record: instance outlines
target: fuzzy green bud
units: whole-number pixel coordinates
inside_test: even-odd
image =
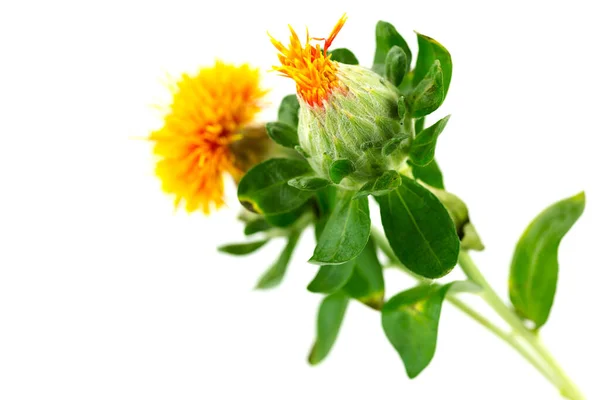
[[[339,88],[334,89],[322,104],[310,105],[299,96],[300,108],[299,114],[298,137],[301,148],[308,157],[308,161],[317,174],[322,177],[329,177],[332,164],[337,160],[349,160],[354,168],[339,184],[344,188],[354,190],[388,170],[398,170],[406,160],[408,148],[414,136],[411,123],[403,108],[399,110],[398,103],[401,99],[397,89],[389,82],[371,70],[353,65],[338,64],[336,74],[340,82]],[[385,146],[393,142],[393,152],[391,146]]]

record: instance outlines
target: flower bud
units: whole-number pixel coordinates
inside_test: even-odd
[[[298,138],[303,154],[307,155],[308,161],[317,174],[329,179],[332,164],[340,160],[347,160],[352,163],[353,168],[348,169],[349,173],[339,184],[346,189],[358,189],[367,182],[379,176],[386,170],[398,170],[406,160],[407,150],[414,135],[410,121],[405,112],[404,100],[392,84],[371,70],[355,65],[342,64],[331,60],[327,50],[346,20],[345,14],[336,25],[321,50],[320,45],[312,46],[308,35],[304,47],[292,28],[289,48],[272,38],[272,42],[280,52],[279,58],[282,64],[274,69],[295,80],[300,107],[299,113]]]

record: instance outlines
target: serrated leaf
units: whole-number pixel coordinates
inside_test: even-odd
[[[241,180],[238,186],[238,199],[248,210],[262,214],[279,214],[291,211],[303,205],[311,196],[311,192],[301,191],[289,185],[288,180],[312,172],[311,167],[303,160],[275,158],[266,161],[251,168]]]
[[[445,47],[435,40],[427,36],[417,33],[417,38],[419,50],[416,65],[414,70],[413,85],[416,86],[421,82],[432,66],[435,60],[439,60],[441,69],[443,74],[443,79],[444,95],[448,93],[452,75],[452,62],[450,54]]]
[[[407,65],[411,66],[412,54],[408,45],[402,36],[397,31],[393,25],[384,21],[379,21],[376,26],[376,50],[372,70],[381,75],[384,75],[385,71],[385,61],[388,53],[393,46],[399,46],[404,52],[407,58]]]
[[[224,245],[219,247],[218,251],[232,255],[246,255],[252,253],[256,251],[265,245],[269,240],[265,238],[265,240],[254,241],[254,242],[243,243]]]
[[[576,195],[553,204],[543,211],[530,223],[517,244],[512,261],[509,280],[509,289],[510,299],[516,310],[521,316],[535,323],[537,330],[547,322],[552,307],[558,279],[558,249],[563,238],[583,213],[585,206],[585,194],[582,192]]]
[[[322,265],[329,264],[341,264],[356,258],[364,248],[369,238],[371,225],[370,220],[368,202],[366,198],[353,200],[354,193],[349,191],[339,192],[335,207],[325,226],[323,231],[319,238],[318,242],[312,257],[309,262]]]
[[[298,115],[300,106],[297,98],[296,94],[292,94],[286,96],[283,98],[278,111],[278,120],[294,128],[297,128],[299,119]]]
[[[415,88],[410,98],[410,102],[412,106],[412,116],[415,118],[421,118],[432,113],[440,107],[444,100],[445,96],[443,81],[443,75],[439,61],[440,60],[435,60],[428,73]]]
[[[270,122],[266,124],[266,129],[269,136],[274,142],[282,146],[290,148],[294,148],[299,145],[297,129],[285,123],[277,121],[278,122]]]
[[[291,231],[287,243],[277,260],[262,276],[259,280],[256,286],[256,289],[267,289],[272,288],[280,284],[287,270],[288,265],[294,250],[298,242],[300,235],[300,231]]]
[[[382,308],[385,292],[385,286],[383,274],[383,269],[378,259],[375,245],[372,239],[369,241],[359,256],[354,260],[356,264],[353,270],[351,277],[343,288],[344,292],[368,306],[377,310]]]
[[[419,375],[429,364],[434,356],[436,348],[440,315],[443,301],[448,291],[465,289],[469,291],[474,290],[471,283],[458,281],[441,286],[436,284],[432,285],[424,284],[397,294],[386,302],[381,313],[383,329],[388,339],[399,354],[404,364],[408,376],[412,379]]]
[[[335,342],[342,324],[349,300],[347,296],[339,292],[324,298],[319,308],[317,320],[317,337],[309,355],[308,360],[311,365],[315,365],[322,361],[330,352]]]
[[[402,82],[405,75],[408,71],[409,66],[408,61],[406,54],[401,47],[397,46],[393,46],[388,53],[386,57],[385,64],[385,76],[387,80],[391,82],[394,86],[398,87]]]
[[[349,50],[345,48],[339,48],[329,52],[331,60],[350,65],[359,65],[359,62],[355,55]]]
[[[391,170],[385,171],[382,175],[368,182],[364,185],[359,190],[354,196],[354,199],[365,197],[369,195],[379,196],[387,193],[397,188],[402,182],[400,175],[396,171]]]
[[[352,261],[337,265],[324,265],[319,268],[319,271],[307,287],[308,291],[316,293],[333,293],[339,290],[347,283],[351,276],[357,260],[350,260]]]
[[[316,191],[322,189],[331,184],[329,180],[313,176],[302,176],[291,179],[288,183],[289,185],[294,187],[300,190],[307,191]]]
[[[437,139],[444,129],[451,115],[448,115],[431,126],[421,131],[415,138],[411,146],[409,155],[411,160],[414,165],[425,166],[434,160],[436,144],[437,144]]]
[[[355,167],[351,161],[347,159],[337,159],[331,163],[329,173],[330,178],[334,183],[339,184],[343,178],[349,175],[355,171]]]
[[[408,269],[417,274],[432,279],[442,277],[451,271],[457,263],[460,246],[460,242],[453,222],[446,209],[436,196],[411,179],[402,176],[402,184],[395,190],[383,196],[376,197],[380,205],[381,218],[385,233],[391,247],[398,258]]]
[[[413,163],[409,159],[408,163],[412,168],[412,173],[415,179],[419,180],[435,188],[444,189],[443,175],[440,168],[435,159],[434,159],[425,166],[419,166]]]

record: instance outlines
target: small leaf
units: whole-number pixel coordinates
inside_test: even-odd
[[[381,218],[385,233],[391,247],[398,258],[408,269],[417,274],[432,279],[442,277],[452,270],[457,261],[460,247],[460,242],[453,222],[444,205],[438,200],[436,196],[409,178],[402,176],[402,183],[395,191],[376,198],[380,205]]]
[[[302,176],[291,179],[288,183],[289,185],[294,187],[300,190],[307,191],[316,191],[322,189],[332,183],[329,180],[313,176]]]
[[[386,57],[385,64],[385,75],[386,79],[390,81],[396,87],[400,85],[405,75],[408,71],[408,60],[405,52],[398,46],[393,46],[388,53]]]
[[[448,115],[431,126],[421,131],[415,138],[410,149],[410,158],[413,164],[424,167],[434,160],[436,144],[437,144],[437,139],[444,129],[451,115]]]
[[[346,64],[353,65],[358,65],[359,62],[355,55],[349,50],[345,48],[339,48],[329,52],[331,60]]]
[[[440,189],[444,189],[443,175],[435,159],[434,159],[425,166],[419,166],[415,164],[409,160],[408,163],[412,167],[412,171],[414,178],[423,182],[433,187]]]
[[[383,274],[383,269],[378,259],[375,245],[372,239],[368,241],[367,245],[358,257],[354,260],[356,264],[349,280],[344,287],[343,291],[352,297],[360,301],[373,309],[380,310],[383,304],[385,291],[385,286]]]
[[[299,145],[298,145],[293,148],[300,154],[300,155],[306,159],[311,158],[310,154],[309,154]]]
[[[452,75],[452,61],[449,53],[444,46],[435,40],[427,36],[417,33],[417,37],[419,49],[416,65],[414,70],[413,85],[418,85],[428,72],[433,64],[435,60],[439,60],[440,65],[443,75],[443,79],[444,95],[448,93]]]
[[[419,375],[429,364],[433,358],[436,348],[439,322],[443,301],[449,290],[458,291],[465,289],[469,291],[474,290],[470,282],[458,281],[442,286],[436,284],[432,285],[421,285],[400,293],[388,300],[382,308],[382,325],[387,338],[399,354],[405,366],[407,374],[411,379]]]
[[[390,170],[389,171],[385,171],[382,175],[373,180],[368,182],[354,195],[354,199],[356,199],[370,195],[378,196],[383,195],[397,188],[402,182],[400,175],[396,171]]]
[[[388,53],[393,46],[399,46],[405,53],[407,60],[407,65],[410,66],[412,57],[412,54],[408,45],[401,35],[397,31],[393,25],[387,22],[379,21],[376,26],[376,50],[372,70],[381,75],[385,74],[385,62]]]
[[[334,183],[339,184],[343,178],[349,175],[355,171],[355,167],[351,161],[347,159],[339,159],[332,162],[330,166],[329,174],[331,179]]]
[[[582,192],[574,196],[560,201],[552,205],[540,213],[529,225],[518,242],[513,256],[510,273],[509,284],[510,299],[516,310],[521,316],[534,322],[538,329],[547,322],[553,302],[557,284],[558,274],[558,250],[562,239],[583,213],[585,206],[585,194]]]
[[[400,148],[401,149],[406,147],[407,139],[409,139],[409,135],[401,135],[391,139],[383,146],[382,151],[382,155],[386,157],[390,155]]]
[[[278,214],[291,211],[303,205],[311,196],[311,192],[301,191],[291,186],[287,182],[292,178],[312,172],[310,166],[303,160],[273,158],[251,168],[241,180],[238,187],[238,198],[242,205],[251,211],[263,214]]]
[[[297,128],[299,119],[298,115],[300,106],[297,98],[296,94],[292,94],[286,96],[283,98],[278,111],[278,120],[294,128]]]
[[[407,110],[405,98],[404,96],[400,96],[400,97],[397,104],[398,108],[398,114],[400,121],[404,121],[404,120],[406,116],[406,112]]]
[[[280,284],[287,270],[288,265],[292,255],[300,236],[300,231],[291,231],[288,241],[282,252],[277,260],[263,275],[259,280],[256,286],[256,289],[265,289],[272,288]]]
[[[285,123],[277,121],[278,122],[270,122],[266,124],[266,129],[268,134],[274,142],[282,146],[290,148],[294,148],[299,145],[297,130],[293,127]]]
[[[303,205],[303,206],[287,212],[276,214],[269,214],[264,216],[265,220],[271,225],[275,227],[285,228],[289,227],[294,223],[310,208],[308,203]]]
[[[342,324],[349,300],[347,296],[340,292],[324,297],[319,309],[317,320],[317,337],[309,355],[308,360],[311,365],[315,365],[322,361],[328,355],[334,344]]]
[[[244,230],[244,234],[248,236],[257,233],[266,231],[272,228],[272,227],[265,219],[261,218],[257,218],[248,222],[246,225]]]
[[[334,209],[326,224],[315,249],[313,256],[309,261],[315,264],[341,264],[356,258],[364,248],[367,243],[370,233],[371,225],[367,198],[353,200],[353,192],[347,191],[345,192],[340,192]]]
[[[443,81],[444,80],[442,71],[439,60],[435,60],[428,73],[415,88],[410,98],[410,102],[412,105],[412,116],[415,118],[420,118],[432,113],[440,107],[444,100],[445,96]]]
[[[457,196],[444,190],[426,186],[442,203],[449,213],[455,225],[458,236],[461,242],[461,248],[468,250],[475,250],[480,251],[484,250],[484,246],[472,223],[471,223],[468,209],[465,203]]]
[[[320,267],[317,274],[309,284],[307,288],[310,292],[319,293],[334,293],[343,287],[351,277],[357,260],[350,260],[352,261],[337,265],[324,265]]]
[[[415,120],[415,133],[417,134],[421,132],[424,128],[425,121],[425,117],[422,117]]]
[[[265,239],[266,240],[261,240],[253,242],[234,244],[224,245],[218,248],[218,251],[232,255],[246,255],[252,253],[256,251],[265,245],[269,240]]]

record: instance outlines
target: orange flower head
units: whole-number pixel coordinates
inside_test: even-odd
[[[162,187],[165,192],[175,196],[176,208],[184,200],[186,210],[190,212],[200,209],[207,215],[213,207],[217,208],[223,205],[224,184],[223,175],[228,174],[238,181],[245,171],[232,149],[239,140],[244,139],[244,132],[261,108],[260,100],[267,93],[259,86],[260,80],[259,71],[247,65],[236,66],[217,61],[214,66],[203,68],[194,76],[184,74],[176,84],[170,109],[165,117],[163,126],[158,130],[151,133],[149,139],[154,142],[154,152],[159,158],[156,167],[156,173],[162,182]],[[244,163],[248,162],[246,154]]]
[[[290,25],[289,28],[291,33],[289,48],[285,46],[270,35],[271,41],[279,52],[278,56],[282,66],[274,66],[273,69],[283,75],[291,78],[296,82],[297,92],[302,99],[311,106],[317,106],[321,107],[333,91],[338,89],[343,91],[347,90],[337,77],[338,63],[331,60],[327,52],[333,41],[347,20],[345,13],[337,23],[327,39],[311,38],[315,40],[324,40],[323,50],[319,44],[313,46],[307,30],[306,37],[306,43],[302,45],[298,36]]]

